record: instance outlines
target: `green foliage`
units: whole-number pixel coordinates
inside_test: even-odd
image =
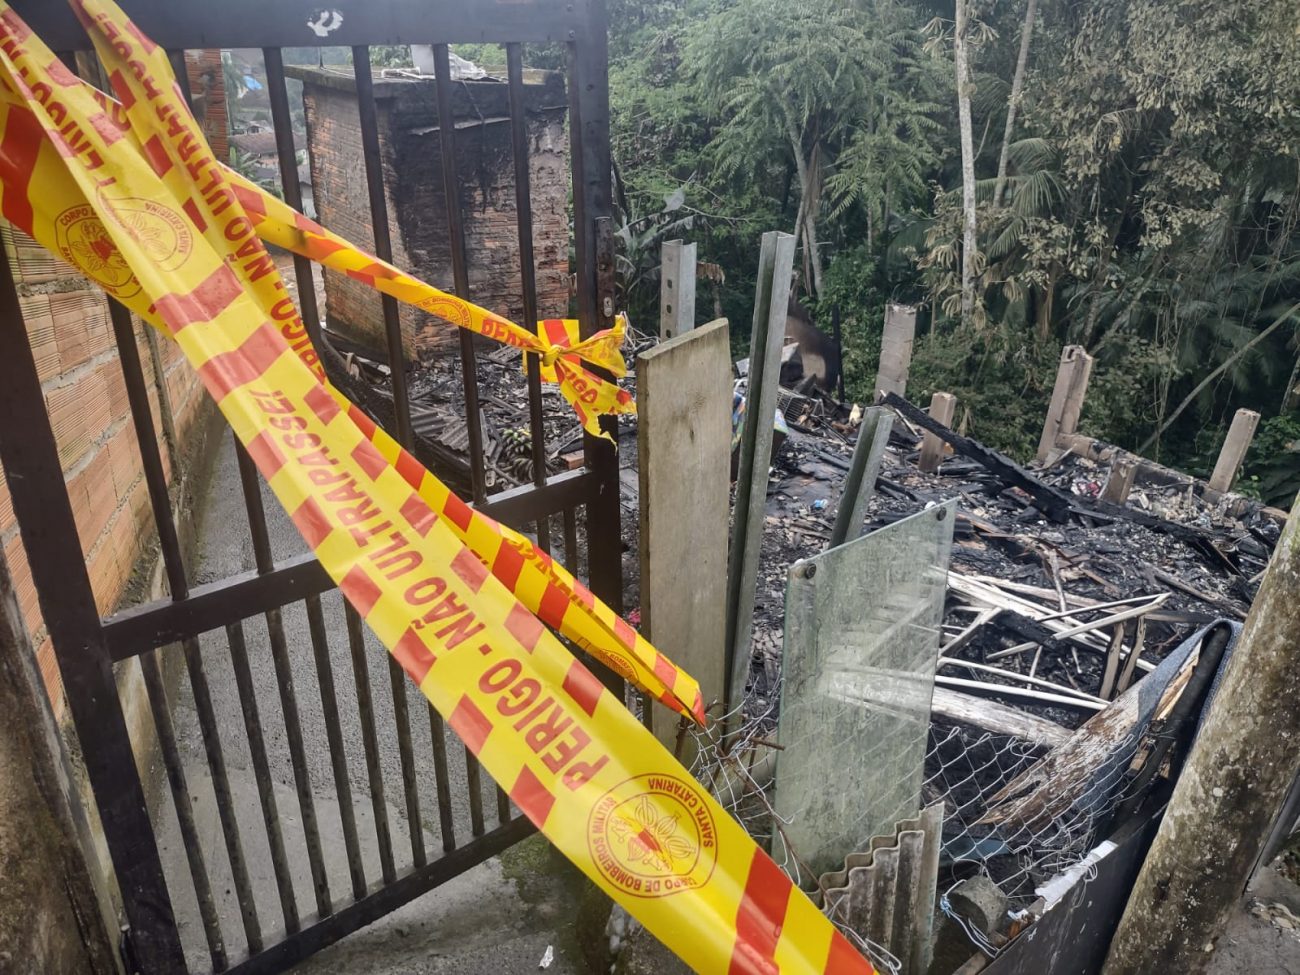
[[[924,405],[935,391],[951,392],[958,400],[955,422],[959,430],[1024,462],[1033,457],[1040,436],[1059,357],[1059,347],[1021,343],[1012,333],[989,329],[977,335],[967,335],[958,329],[933,332],[916,339],[908,381],[908,398]]]
[[[870,402],[879,356],[886,297],[878,262],[870,247],[864,243],[840,253],[827,271],[821,298],[811,304],[810,310],[820,328],[831,335],[834,310],[838,308],[841,321],[844,378],[846,395],[859,402]]]
[[[871,29],[874,21],[853,5],[833,0],[739,0],[713,14],[690,45],[689,53],[704,107],[722,121],[713,149],[717,165],[726,173],[747,173],[769,164],[771,152],[784,153],[794,147],[811,151],[815,143],[829,143],[847,134],[862,103],[869,95],[869,51],[880,44]]]
[[[1238,406],[1262,411],[1261,438],[1297,377],[1300,345],[1290,324],[1242,350],[1300,299],[1300,42],[1289,0],[1095,0],[1087,4],[1040,4],[1029,53],[1028,73],[1010,142],[1003,204],[994,207],[997,166],[1027,2],[973,4],[978,300],[972,327],[959,328],[961,212],[954,68],[942,39],[952,10],[921,0],[611,0],[610,13],[612,140],[618,173],[623,301],[643,317],[657,308],[658,246],[671,235],[693,240],[721,280],[698,284],[702,318],[715,298],[741,347],[749,325],[759,234],[790,229],[810,209],[823,259],[818,290],[806,274],[801,287],[820,327],[828,331],[834,306],[842,313],[847,387],[860,402],[871,392],[886,299],[916,304],[933,324],[916,345],[910,388],[919,401],[935,388],[953,392],[969,410],[970,432],[1022,458],[1034,450],[1062,345],[1082,343],[1097,360],[1081,426],[1089,433],[1138,450],[1213,369],[1226,368],[1194,397],[1148,452],[1162,461],[1200,471],[1212,461],[1223,426]],[[1253,452],[1247,475],[1271,497],[1293,488],[1292,414],[1285,414],[1267,460]]]
[[[373,68],[393,67],[398,68],[413,68],[414,64],[409,45],[376,45],[371,47],[369,51],[371,64]]]
[[[1300,412],[1288,412],[1261,421],[1243,466],[1243,472],[1238,484],[1238,490],[1255,495],[1270,504],[1288,511],[1300,490]]]

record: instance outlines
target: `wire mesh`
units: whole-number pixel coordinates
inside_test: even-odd
[[[923,789],[924,800],[944,802],[943,864],[950,864],[954,883],[974,874],[983,874],[1007,896],[1011,911],[1022,910],[1036,900],[1042,883],[1082,862],[1098,841],[1099,833],[1127,792],[1129,770],[1139,746],[1136,736],[1078,782],[1033,783],[1020,790],[1012,785],[1042,757],[1042,749],[1020,739],[953,726],[933,726]],[[983,937],[972,937],[982,947],[991,948]],[[950,916],[957,915],[948,904]]]
[[[795,884],[806,889],[818,885],[818,878],[790,843],[786,831],[789,821],[778,814],[772,803],[772,771],[776,752],[781,747],[774,741],[778,693],[764,706],[755,706],[753,694],[737,708],[710,721],[706,728],[691,728],[695,757],[691,770],[696,780],[705,785],[720,803],[772,857]],[[832,912],[829,916],[839,929],[871,962],[878,971],[898,975],[902,964],[885,947],[867,939],[846,925],[842,919]]]
[[[1136,735],[1071,787],[1013,788],[1013,782],[1033,769],[1047,750],[1022,739],[935,721],[930,728],[922,787],[914,807],[898,813],[901,819],[936,801],[944,804],[939,907],[965,931],[974,945],[992,957],[1000,948],[971,919],[964,917],[947,896],[958,882],[976,875],[987,877],[1007,898],[1010,917],[1020,916],[1038,897],[1037,889],[1047,881],[1085,861],[1118,804],[1126,797],[1141,739]],[[751,699],[730,714],[718,716],[706,729],[692,730],[695,756],[692,773],[769,853],[786,874],[805,890],[816,890],[820,880],[788,839],[789,821],[777,814],[773,801],[773,764],[780,745],[775,741],[776,703],[757,706]],[[833,917],[880,971],[899,972],[899,963],[884,946],[868,942]],[[779,701],[779,692],[766,700]]]

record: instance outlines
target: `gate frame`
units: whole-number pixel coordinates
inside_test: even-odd
[[[269,548],[259,552],[258,571],[191,588],[188,583],[130,314],[110,298],[109,306],[171,597],[136,607],[102,620],[98,613],[32,351],[28,342],[8,257],[0,251],[0,325],[12,346],[0,360],[0,457],[99,814],[125,913],[123,949],[131,972],[189,972],[114,677],[113,664],[182,641],[192,681],[203,679],[197,636],[336,588],[312,554],[271,563]],[[119,0],[128,15],[182,67],[185,48],[261,48],[264,52],[286,201],[300,207],[281,47],[352,46],[377,254],[390,258],[368,48],[380,44],[434,43],[440,120],[450,119],[447,44],[462,42],[501,43],[507,52],[516,167],[521,269],[526,312],[536,319],[526,155],[522,160],[522,43],[560,42],[566,45],[578,311],[583,337],[613,325],[614,283],[605,0],[333,0],[342,22],[321,38],[306,29],[320,0],[236,0],[183,7],[174,0]],[[613,445],[586,434],[584,469],[546,478],[537,356],[527,356],[535,483],[486,497],[472,335],[460,331],[474,501],[480,510],[517,527],[536,523],[542,544],[549,547],[551,517],[562,516],[566,558],[573,562],[578,507],[586,506],[588,575],[595,594],[621,613],[622,589],[618,460]],[[369,888],[350,903],[321,917],[303,916],[301,929],[244,958],[217,970],[245,973],[280,971],[535,832],[527,818],[513,815],[498,795],[499,825],[452,850]],[[89,41],[68,6],[46,0],[12,0],[15,10],[54,51],[88,51]],[[447,194],[456,293],[468,295],[461,207]],[[397,439],[413,446],[403,369],[392,368]],[[390,364],[404,363],[395,301],[383,298]],[[299,288],[299,309],[314,341],[322,337],[313,288]],[[453,126],[442,126],[444,189],[456,186]],[[259,547],[260,495],[255,505],[244,483],[255,550]],[[308,280],[306,259],[294,258],[298,280]],[[621,692],[621,681],[605,670],[601,678]],[[617,422],[607,417],[601,425],[617,439]]]

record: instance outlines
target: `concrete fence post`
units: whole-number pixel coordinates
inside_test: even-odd
[[[695,324],[697,244],[693,243],[685,244],[680,239],[664,242],[661,251],[661,295],[660,306],[661,338],[667,340],[690,331]]]
[[[1054,387],[1036,456],[1038,464],[1045,463],[1062,438],[1076,433],[1094,361],[1082,346],[1072,345],[1063,348]]]
[[[726,633],[728,688],[727,711],[734,709],[742,701],[751,664],[753,613],[775,419],[778,402],[780,360],[793,270],[795,236],[778,232],[767,232],[762,236],[751,335],[749,381],[741,436],[727,575],[728,580]]]
[[[934,433],[927,431],[924,436],[918,461],[918,468],[923,472],[932,473],[937,470],[942,459],[944,447],[944,442]],[[929,412],[930,417],[943,425],[951,428],[955,411],[956,397],[952,394],[945,392],[935,392],[932,397]]]
[[[1209,486],[1213,491],[1224,492],[1231,490],[1246,454],[1251,444],[1260,419],[1260,413],[1247,409],[1239,409],[1236,413],[1222,447],[1209,482]]]
[[[878,396],[892,392],[905,397],[908,374],[915,336],[917,309],[913,306],[890,303],[886,308],[880,357],[875,387]]]
[[[1126,503],[1133,484],[1137,467],[1136,458],[1122,451],[1114,457],[1108,477],[1101,493],[1101,499],[1121,506]]]

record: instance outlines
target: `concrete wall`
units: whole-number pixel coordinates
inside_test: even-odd
[[[34,352],[95,597],[102,616],[113,612],[131,587],[143,554],[156,543],[152,517],[105,295],[22,233],[5,225],[0,233],[16,277],[29,341]],[[160,339],[156,363],[142,324],[136,324],[136,342],[146,378],[155,429],[169,481],[183,463],[187,438],[212,409],[197,378],[173,341]],[[0,478],[0,543],[11,570],[20,607],[56,714],[62,715],[63,701],[60,681],[5,481]],[[173,446],[165,435],[164,411],[170,412],[178,443]],[[158,372],[162,374],[166,397],[159,396]]]
[[[507,88],[504,83],[487,80],[456,85],[453,93],[461,206],[464,217],[471,301],[520,324],[523,318]],[[375,89],[394,264],[448,291],[453,287],[433,80],[377,79]],[[367,250],[373,244],[354,83],[351,74],[334,69],[291,68],[288,73],[303,80],[314,198],[321,223]],[[569,161],[563,76],[548,72],[529,72],[525,87],[539,316],[560,318],[567,312],[569,293]],[[367,347],[384,348],[384,329],[379,295],[361,282],[326,272],[327,319],[331,328]],[[399,306],[406,354],[425,359],[457,348],[457,329],[406,304]]]
[[[75,795],[59,736],[17,605],[8,569],[0,556],[0,971],[109,975],[119,970],[115,962],[113,910],[104,886],[98,889],[83,857]]]

